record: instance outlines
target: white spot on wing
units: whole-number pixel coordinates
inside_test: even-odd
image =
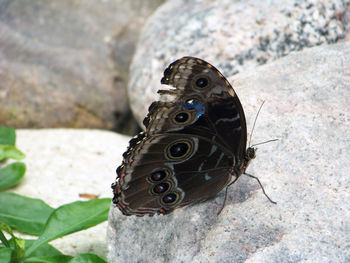
[[[215,151],[216,151],[217,147],[218,146],[213,145],[209,154],[210,157]]]
[[[203,161],[199,167],[198,166],[198,171],[202,171],[202,168],[204,164],[204,163]]]
[[[224,156],[224,153],[221,153],[221,154],[216,164],[215,163],[215,168],[218,166]]]
[[[208,181],[212,179],[211,175],[210,177],[209,174],[206,172],[204,176],[205,180]]]
[[[234,117],[230,118],[223,118],[219,119],[215,122],[215,126],[216,125],[221,122],[234,121],[238,120],[240,118],[238,114]]]
[[[232,96],[234,97],[235,95],[235,93],[232,87],[229,87],[228,89],[228,93]]]

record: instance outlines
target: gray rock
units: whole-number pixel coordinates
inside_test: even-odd
[[[128,107],[125,88],[128,78],[128,68],[140,28],[146,18],[162,1],[158,0],[146,1],[124,1],[120,0],[102,1],[55,0],[51,1],[34,0],[25,2],[16,0],[12,1],[0,0],[0,119],[0,123],[17,127],[66,127],[115,128],[126,113]]]
[[[140,124],[146,114],[148,105],[158,97],[156,92],[160,87],[160,80],[165,67],[174,60],[184,56],[195,56],[211,62],[221,70],[224,75],[229,76],[271,61],[295,51],[326,43],[334,43],[345,37],[349,28],[350,21],[349,16],[350,0],[282,0],[262,1],[258,0],[240,1],[223,0],[211,1],[168,1],[160,7],[148,21],[141,35],[131,68],[130,80],[128,93],[132,109]]]
[[[251,128],[258,108],[264,99],[266,102],[259,116],[252,143],[256,143],[276,138],[280,141],[258,146],[257,156],[247,171],[259,177],[270,197],[279,204],[273,206],[264,196],[256,181],[243,175],[229,190],[228,200],[222,214],[216,215],[223,202],[224,193],[209,201],[179,209],[166,216],[142,217],[127,217],[122,215],[120,211],[112,206],[108,225],[109,262],[349,262],[350,258],[350,164],[348,160],[350,153],[350,92],[350,41],[340,44],[317,47],[291,54],[272,63],[236,75],[232,83],[242,102],[246,114],[248,127]]]

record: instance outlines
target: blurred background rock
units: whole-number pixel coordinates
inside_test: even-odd
[[[55,0],[48,1],[40,0],[27,1],[13,0],[0,0],[0,124],[20,128],[53,128],[58,127],[107,129],[130,135],[134,134],[140,129],[130,109],[129,102],[139,124],[147,112],[148,104],[159,97],[154,93],[160,86],[159,80],[166,65],[184,55],[198,56],[215,64],[227,77],[249,68],[261,65],[293,52],[319,45],[335,43],[348,38],[350,0],[337,0],[325,1],[315,0],[233,1],[229,0],[217,1],[188,1],[184,0],[168,1],[155,0],[147,1],[133,1],[111,0],[107,1]],[[130,74],[129,68],[133,59]]]
[[[124,1],[120,0],[102,1],[54,0],[49,1],[41,0],[26,1],[16,0],[0,0],[0,124],[20,128],[43,128],[62,127],[111,129],[122,133],[133,134],[139,129],[129,109],[126,88],[128,82],[129,66],[135,47],[140,30],[146,19],[163,1],[159,0],[143,1]]]
[[[272,62],[293,52],[299,52],[317,46],[337,43],[348,38],[350,15],[350,0],[331,0],[327,1],[315,0],[276,0],[262,1],[258,0],[240,1],[225,0],[215,1],[193,1],[180,0],[176,1],[168,1],[158,8],[148,20],[141,33],[130,70],[129,87],[128,94],[131,107],[139,123],[147,113],[147,106],[158,97],[156,91],[161,88],[159,81],[166,66],[173,61],[183,56],[195,56],[203,59],[211,63],[221,71],[231,82],[235,89],[235,83],[230,78],[236,74]]]

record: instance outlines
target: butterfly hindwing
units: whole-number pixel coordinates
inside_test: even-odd
[[[132,150],[138,153],[126,158],[118,172],[119,180],[119,186],[116,190],[115,200],[120,206],[125,214],[142,214],[167,213],[178,207],[207,198],[217,193],[230,181],[231,177],[229,172],[232,166],[232,157],[224,153],[219,146],[214,144],[205,138],[196,136],[189,136],[185,137],[181,134],[176,134],[159,135],[151,136],[135,146]],[[173,201],[167,203],[166,199],[174,197]]]

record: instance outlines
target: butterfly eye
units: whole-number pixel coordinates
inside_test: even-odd
[[[252,159],[254,159],[256,157],[256,153],[254,148],[249,147],[247,150],[247,155],[249,160]]]
[[[164,205],[172,205],[178,201],[179,197],[180,196],[176,193],[169,193],[165,195],[161,200],[161,201],[163,204]]]
[[[168,175],[168,171],[164,170],[158,170],[160,171],[156,171],[151,174],[150,179],[153,182],[157,182],[161,181],[167,177]]]
[[[209,82],[208,78],[204,77],[200,77],[195,81],[195,85],[200,88],[204,88],[208,86]]]
[[[184,124],[188,123],[191,119],[191,115],[187,112],[181,112],[177,113],[173,119],[174,123],[179,124]]]
[[[159,194],[164,193],[168,190],[169,190],[171,186],[169,182],[163,182],[158,184],[153,187],[152,192],[154,194]]]
[[[180,159],[186,157],[190,152],[191,148],[191,144],[187,141],[179,141],[169,146],[167,152],[168,158],[173,159]]]

